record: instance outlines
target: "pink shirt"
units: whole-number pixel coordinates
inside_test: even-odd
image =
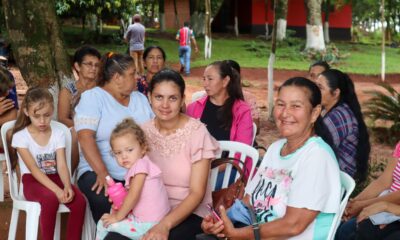
[[[219,144],[208,132],[205,126],[200,121],[190,118],[184,127],[179,129],[174,133],[167,136],[163,136],[154,125],[154,120],[145,123],[142,127],[147,137],[150,147],[149,155],[151,159],[163,172],[163,178],[172,208],[176,207],[189,195],[191,171],[193,163],[203,159],[214,159],[219,149]],[[198,207],[193,212],[200,217],[205,217],[208,213],[206,205],[212,203],[211,190],[210,184],[208,183],[204,198]],[[209,176],[204,176],[208,178]]]
[[[168,195],[165,187],[162,180],[162,174],[160,169],[151,161],[147,155],[138,160],[129,170],[125,176],[125,185],[128,189],[130,186],[130,179],[137,174],[143,173],[147,175],[138,201],[133,209],[133,214],[139,221],[144,222],[159,222],[170,210],[170,205],[168,199]]]
[[[396,191],[400,189],[400,142],[399,142],[396,147],[394,152],[393,155],[396,158],[398,158],[398,161],[392,175],[393,180],[391,185],[390,190],[392,192]]]

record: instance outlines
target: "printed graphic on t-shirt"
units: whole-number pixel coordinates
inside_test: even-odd
[[[54,152],[52,153],[47,153],[37,154],[36,157],[39,168],[46,174],[53,174],[57,173],[56,166],[56,153]]]
[[[291,172],[285,169],[274,169],[266,167],[264,170],[259,170],[258,174],[259,180],[251,196],[255,211],[258,222],[264,223],[265,222],[269,222],[281,217],[285,215],[289,191],[293,178]]]

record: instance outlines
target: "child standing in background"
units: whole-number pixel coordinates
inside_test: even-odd
[[[169,212],[170,208],[167,192],[162,180],[161,170],[152,162],[146,154],[148,150],[148,145],[143,131],[132,119],[128,118],[119,123],[111,134],[110,141],[112,152],[119,165],[129,170],[125,177],[125,187],[129,189],[122,205],[118,211],[114,211],[109,214],[104,214],[97,225],[97,230],[96,239],[104,239],[108,232],[116,232],[131,239],[139,239],[152,227],[157,223]]]
[[[22,177],[23,191],[25,198],[30,201],[36,201],[41,205],[40,224],[41,235],[43,240],[52,240],[54,236],[56,217],[60,202],[64,204],[69,208],[70,212],[68,220],[66,239],[76,240],[81,239],[86,203],[84,197],[76,187],[71,185],[68,167],[66,162],[65,147],[65,136],[63,132],[57,129],[53,129],[50,124],[54,108],[52,95],[47,89],[41,88],[31,88],[27,92],[22,105],[22,110],[17,118],[12,134],[12,147],[16,149],[19,164]],[[12,165],[15,169],[17,157],[12,157]]]

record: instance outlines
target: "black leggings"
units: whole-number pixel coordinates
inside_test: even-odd
[[[169,234],[169,240],[194,240],[196,239],[196,235],[201,233],[203,232],[201,228],[201,226],[202,218],[194,214],[191,214],[188,218],[178,225],[172,229],[171,230]],[[114,232],[110,232],[106,237],[105,240],[127,240],[130,239],[126,237]]]

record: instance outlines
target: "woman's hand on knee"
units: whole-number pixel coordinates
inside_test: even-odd
[[[105,174],[97,174],[96,182],[94,184],[91,189],[92,191],[96,191],[96,194],[100,194],[100,193],[104,187],[104,195],[107,196],[107,186],[106,179],[107,173]]]

